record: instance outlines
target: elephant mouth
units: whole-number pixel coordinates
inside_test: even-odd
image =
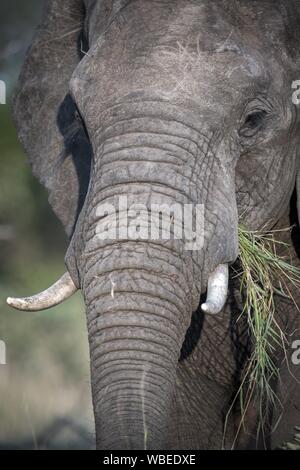
[[[60,304],[72,296],[78,289],[71,277],[68,270],[62,277],[47,289],[35,295],[22,298],[17,298],[7,297],[7,304],[16,309],[23,311],[36,311],[45,310]],[[219,264],[209,276],[207,288],[207,297],[206,302],[201,305],[201,309],[205,313],[214,315],[220,313],[223,309],[227,299],[229,275],[229,271],[228,264]]]

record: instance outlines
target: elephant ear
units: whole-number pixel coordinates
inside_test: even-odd
[[[13,102],[13,112],[20,140],[28,155],[33,172],[49,191],[49,200],[55,212],[63,224],[68,236],[72,234],[88,188],[91,157],[91,146],[75,104],[69,94],[69,82],[73,72],[81,58],[80,54],[83,37],[84,9],[82,0],[46,0],[42,22],[38,28],[24,63]]]

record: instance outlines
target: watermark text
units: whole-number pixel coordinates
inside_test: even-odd
[[[145,204],[137,203],[129,205],[127,196],[120,196],[116,207],[112,204],[105,203],[98,206],[95,213],[97,222],[96,229],[96,236],[100,240],[183,240],[185,250],[199,250],[203,248],[204,240],[204,204],[156,204],[152,203],[149,208]]]
[[[6,365],[6,345],[4,341],[0,340],[0,365]]]
[[[0,80],[0,105],[5,105],[6,103],[6,83],[2,80]]]
[[[293,365],[300,365],[300,338],[299,340],[295,340],[292,344],[292,348],[294,351],[291,358]]]

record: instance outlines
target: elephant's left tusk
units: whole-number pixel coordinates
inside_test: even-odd
[[[209,314],[217,314],[221,312],[227,300],[228,286],[229,273],[228,264],[220,264],[211,274],[208,279],[207,298],[206,302],[203,304],[201,306],[202,311]]]
[[[78,289],[75,285],[69,273],[67,271],[60,279],[47,289],[40,293],[30,297],[20,298],[7,298],[7,304],[16,309],[26,311],[35,311],[44,310],[52,307],[61,303],[65,300],[72,296]]]

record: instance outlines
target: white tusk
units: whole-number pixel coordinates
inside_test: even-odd
[[[78,290],[73,281],[69,273],[67,271],[61,278],[46,290],[42,291],[42,292],[30,297],[20,298],[15,298],[7,297],[7,304],[14,308],[19,310],[30,311],[35,311],[44,310],[50,308],[59,304],[70,297]]]
[[[228,264],[221,264],[210,274],[208,281],[207,295],[207,299],[205,303],[200,306],[203,312],[211,314],[217,314],[221,312],[227,300],[228,286],[229,273]]]

